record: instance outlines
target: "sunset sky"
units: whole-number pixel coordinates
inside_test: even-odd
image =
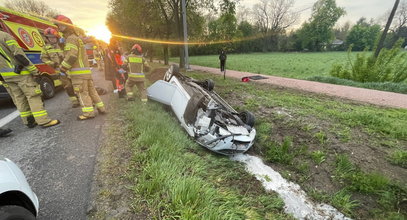
[[[108,11],[108,0],[53,0],[51,1],[44,1],[50,6],[57,9],[60,13],[70,17],[75,24],[86,30],[91,34],[103,32],[102,36],[106,35],[107,28],[105,26],[105,18]],[[380,18],[384,13],[392,8],[394,1],[392,0],[336,0],[338,5],[345,8],[347,14],[338,22],[343,23],[347,21],[354,23],[362,16],[369,18]],[[293,10],[297,11],[311,7],[317,0],[297,0]],[[311,9],[301,12],[301,18],[297,25],[298,26],[305,20],[309,18]],[[250,8],[258,1],[255,0],[241,0],[240,4]],[[4,5],[5,0],[0,0],[0,4]]]

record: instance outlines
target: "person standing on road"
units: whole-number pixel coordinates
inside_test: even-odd
[[[44,30],[44,34],[47,42],[43,49],[41,53],[41,60],[46,64],[59,71],[59,66],[64,59],[63,51],[60,49],[59,42],[60,37],[58,31],[52,28],[48,28]],[[70,77],[64,72],[60,72],[60,79],[65,90],[72,104],[72,108],[76,108],[80,106],[78,99],[74,91]]]
[[[102,57],[100,52],[99,51],[98,47],[96,46],[97,45],[93,46],[93,55],[95,60],[97,64],[98,70],[101,71],[103,70]]]
[[[220,68],[221,72],[224,72],[225,70],[225,65],[227,57],[226,52],[223,50],[221,50],[221,52],[219,56],[220,64]]]
[[[9,91],[16,106],[19,112],[23,122],[27,127],[32,128],[36,126],[37,124],[43,127],[50,127],[59,124],[60,120],[50,119],[42,101],[40,85],[37,83],[39,74],[38,70],[27,57],[15,39],[6,32],[0,31],[0,74],[4,80],[4,86]]]
[[[93,104],[95,104],[98,111],[102,114],[106,113],[105,107],[95,88],[92,77],[92,72],[90,68],[83,41],[79,38],[75,32],[72,21],[67,17],[63,15],[59,15],[55,17],[57,21],[56,25],[63,34],[66,41],[64,52],[65,57],[60,66],[60,70],[63,72],[67,72],[71,78],[74,90],[79,99],[80,104],[82,107],[82,114],[78,116],[78,120],[84,120],[96,117],[95,116],[95,112]]]
[[[147,96],[145,86],[145,76],[144,71],[149,71],[149,66],[142,55],[142,47],[138,44],[136,44],[132,47],[130,55],[126,57],[125,61],[125,65],[127,65],[128,72],[129,72],[125,87],[127,92],[127,101],[133,101],[135,100],[134,96],[133,91],[134,86],[136,85],[139,93],[140,98],[143,103],[147,103]]]

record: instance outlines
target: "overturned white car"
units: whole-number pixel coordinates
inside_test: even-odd
[[[245,152],[253,145],[256,133],[256,131],[253,127],[255,119],[251,113],[246,111],[241,113],[236,112],[233,108],[222,99],[217,93],[213,91],[214,85],[213,80],[197,81],[180,73],[177,65],[172,65],[166,72],[163,80],[159,80],[150,86],[147,90],[149,99],[157,101],[170,106],[178,119],[189,135],[195,138],[198,143],[212,151],[226,155],[231,155]]]

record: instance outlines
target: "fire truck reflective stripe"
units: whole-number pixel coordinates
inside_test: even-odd
[[[132,63],[142,63],[142,58],[140,57],[129,57],[129,62]]]
[[[20,112],[20,117],[28,117],[32,115],[33,115],[31,111],[26,111],[28,112]]]
[[[61,64],[62,66],[68,69],[70,69],[72,66],[66,62],[64,60]]]
[[[67,43],[64,48],[64,50],[69,50],[73,49],[78,50],[78,47],[76,45],[69,43]]]
[[[33,112],[32,113],[34,117],[34,118],[39,117],[46,116],[47,115],[47,111],[45,110],[41,110],[43,111]]]
[[[82,111],[85,112],[93,112],[94,110],[94,108],[92,107],[86,107],[82,108]]]
[[[98,102],[100,103],[96,103],[96,107],[100,107],[98,108],[104,107],[104,103],[102,102]]]

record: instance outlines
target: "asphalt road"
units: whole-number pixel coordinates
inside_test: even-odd
[[[66,93],[62,90],[57,93],[55,97],[45,102],[46,109],[51,117],[61,120],[61,124],[54,127],[45,129],[38,127],[31,129],[23,126],[19,117],[8,123],[5,127],[13,129],[13,135],[0,139],[0,155],[7,157],[17,163],[26,176],[29,183],[39,199],[40,205],[39,219],[76,219],[86,219],[86,213],[90,197],[90,191],[92,183],[95,160],[102,135],[102,128],[107,115],[99,115],[93,119],[85,121],[77,121],[76,117],[80,114],[80,108],[72,109]],[[102,72],[93,71],[95,85],[104,88],[110,88],[110,84],[103,80]],[[1,102],[0,107],[0,119],[16,110],[12,104]],[[109,95],[105,95],[101,98],[107,105]]]

